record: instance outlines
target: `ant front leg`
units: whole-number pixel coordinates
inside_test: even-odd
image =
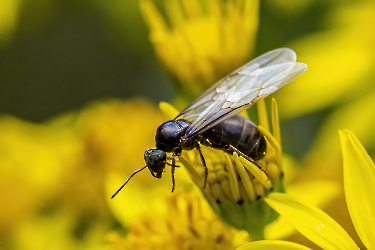
[[[197,147],[196,147],[200,155],[201,161],[203,166],[205,170],[205,179],[203,188],[205,188],[207,183],[208,171],[207,165],[204,158],[200,148],[199,143]]]
[[[168,161],[169,160],[173,160],[173,157],[171,157],[167,156]],[[167,162],[166,163],[167,165],[171,166],[173,165]],[[177,168],[181,167],[179,165],[175,165],[176,169]]]
[[[175,167],[179,167],[180,166],[176,166],[175,163],[175,158],[177,154],[175,153],[173,153],[172,158],[172,164],[170,164],[166,162],[166,164],[171,166],[171,170],[172,184],[172,191],[170,192],[173,192],[175,188],[175,177],[174,175],[175,171]]]
[[[171,170],[172,184],[172,191],[170,192],[173,192],[175,188],[175,176],[174,178],[175,168],[180,166],[176,166],[175,161],[176,163],[175,158],[176,156],[180,156],[181,152],[181,149],[177,149],[173,152],[172,157],[172,164],[166,163],[171,166]]]
[[[175,188],[175,176],[174,178],[175,169],[176,165],[175,167],[175,156],[176,156],[173,152],[172,159],[171,171],[172,181],[172,191],[170,192],[173,192]]]

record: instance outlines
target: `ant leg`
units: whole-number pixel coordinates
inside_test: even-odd
[[[175,180],[174,178],[175,166],[176,168],[175,163],[175,154],[173,154],[172,157],[171,171],[172,181],[172,191],[170,192],[173,192],[175,188]]]
[[[236,148],[234,146],[230,145],[229,144],[229,149],[233,152],[235,152],[252,163],[255,165],[266,174],[266,175],[268,179],[268,175],[266,171],[250,157],[246,155]]]
[[[179,165],[175,165],[175,168],[179,168],[180,166]],[[172,164],[166,162],[167,165],[172,166]]]
[[[203,189],[204,188],[205,188],[207,183],[208,171],[208,170],[205,160],[201,151],[201,149],[199,145],[199,143],[197,147],[196,147],[200,155],[201,161],[203,166],[205,170],[205,180]]]
[[[168,160],[173,160],[174,159],[174,155],[173,157],[167,157]],[[172,164],[167,162],[165,162],[167,165],[172,166]],[[173,165],[178,168],[179,167],[181,166],[178,165]],[[175,156],[177,156],[176,154]]]

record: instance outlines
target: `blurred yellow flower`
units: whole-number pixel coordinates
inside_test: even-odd
[[[202,1],[194,0],[164,0],[165,8],[171,25],[168,25],[151,0],[141,0],[141,9],[150,30],[150,39],[154,46],[157,54],[168,70],[174,76],[191,92],[199,94],[214,82],[242,64],[246,61],[253,48],[258,24],[258,0],[250,0],[225,1],[219,0]]]
[[[364,245],[368,249],[374,249],[375,245],[375,203],[373,197],[373,193],[375,185],[375,165],[361,144],[352,132],[348,130],[339,131],[343,156],[344,180],[345,195],[347,204],[351,219],[358,235]],[[277,211],[304,235],[316,244],[324,249],[359,249],[359,247],[343,228],[335,221],[321,210],[306,204],[295,198],[286,194],[279,194],[275,193],[270,195],[264,200]],[[257,249],[270,249],[269,247],[277,248],[282,245],[291,247],[287,249],[307,249],[294,243],[272,241],[260,241],[242,246],[237,250],[255,249],[252,247],[256,244]]]
[[[127,102],[115,101],[98,102],[81,111],[61,115],[42,124],[35,124],[19,120],[10,116],[1,116],[0,121],[0,188],[0,199],[3,203],[0,207],[0,248],[7,246],[11,249],[40,249],[44,248],[63,249],[81,249],[85,247],[92,249],[104,249],[99,243],[103,241],[104,235],[115,222],[106,201],[111,197],[104,192],[104,182],[109,171],[127,174],[144,164],[142,157],[144,149],[154,144],[153,138],[157,125],[161,124],[162,114],[143,100]],[[145,187],[153,187],[160,183],[150,183],[140,176],[134,183],[140,182]],[[54,242],[50,242],[53,235]]]
[[[76,135],[82,144],[82,153],[81,160],[74,170],[74,172],[69,172],[63,176],[62,181],[66,184],[61,184],[62,188],[61,195],[65,196],[66,200],[77,206],[78,205],[90,211],[94,208],[99,211],[102,211],[106,217],[109,213],[106,200],[108,199],[104,191],[104,182],[108,173],[116,172],[119,175],[129,175],[135,170],[144,165],[143,156],[145,148],[152,147],[155,128],[162,122],[162,114],[144,100],[135,100],[126,102],[112,100],[93,103],[78,114],[77,122],[75,128]],[[133,182],[140,183],[146,187],[152,187],[161,183],[149,182],[145,172],[144,175],[140,174]]]
[[[19,223],[35,215],[41,208],[45,206],[56,193],[60,187],[56,185],[60,180],[61,176],[65,171],[69,171],[81,157],[81,149],[80,144],[71,128],[57,121],[52,121],[42,125],[38,125],[19,120],[10,116],[3,116],[0,120],[0,191],[0,199],[2,204],[0,207],[0,239],[3,233],[11,233],[13,229]]]
[[[344,104],[349,101],[358,100],[362,99],[364,95],[370,94],[374,92],[373,77],[373,67],[375,63],[375,51],[374,47],[375,39],[373,32],[369,32],[375,24],[375,5],[373,1],[360,1],[358,2],[346,2],[336,7],[327,19],[325,24],[330,28],[326,31],[306,36],[294,42],[290,46],[299,54],[299,59],[309,65],[309,71],[305,73],[303,77],[296,79],[294,83],[286,86],[275,95],[283,109],[280,116],[284,117],[290,117],[308,113],[330,107]]]
[[[140,99],[125,102],[112,100],[104,102],[99,102],[92,104],[81,112],[79,119],[78,130],[79,136],[84,143],[89,163],[104,168],[121,171],[127,175],[144,165],[143,156],[145,149],[152,147],[155,144],[154,139],[156,128],[164,121],[163,116],[159,111],[145,100]]]
[[[360,140],[364,147],[372,150],[375,145],[374,114],[375,96],[374,79],[375,52],[374,48],[375,40],[374,32],[370,32],[375,23],[375,6],[374,1],[344,1],[334,5],[326,14],[326,19],[322,20],[325,30],[318,33],[311,33],[299,39],[288,44],[298,53],[299,59],[309,65],[309,70],[302,76],[275,93],[280,108],[280,115],[281,119],[296,117],[297,123],[303,121],[299,128],[304,131],[304,136],[308,138],[307,132],[314,135],[314,140],[303,162],[304,172],[300,177],[304,179],[330,179],[341,185],[342,163],[340,159],[341,153],[339,141],[336,131],[343,128],[350,129]],[[355,236],[355,230],[348,218],[347,210],[337,214],[335,218],[347,231]],[[334,203],[345,207],[345,200],[342,196]],[[327,211],[335,211],[335,206],[330,206]],[[296,116],[306,114],[302,119]],[[301,144],[305,141],[301,140]]]
[[[155,207],[150,207],[148,214],[143,214],[138,217],[136,222],[129,225],[129,232],[124,238],[115,233],[111,233],[108,237],[114,244],[114,249],[123,249],[136,250],[140,249],[171,250],[182,250],[197,249],[208,250],[213,249],[222,250],[232,249],[248,241],[246,233],[238,232],[221,222],[205,203],[204,199],[195,193],[180,193],[171,194],[158,198],[164,200],[165,209],[161,212],[155,209]]]
[[[20,223],[15,231],[14,236],[12,236],[12,240],[14,240],[14,244],[11,249],[34,250],[46,249],[63,250],[79,250],[83,249],[98,250],[102,250],[109,249],[109,245],[104,236],[108,231],[108,225],[106,221],[97,221],[93,222],[88,220],[85,222],[88,224],[80,224],[76,217],[69,213],[69,211],[59,211],[59,212],[40,217],[31,218]]]
[[[12,36],[17,24],[18,24],[18,18],[20,9],[22,2],[22,0],[0,0],[0,45],[9,41],[9,40]]]

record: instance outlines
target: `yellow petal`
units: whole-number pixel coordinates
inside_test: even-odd
[[[330,181],[318,180],[320,181],[306,181],[291,185],[288,186],[287,193],[304,201],[310,204],[321,208],[327,205],[331,201],[339,195],[340,191],[339,186],[336,182]]]
[[[140,3],[142,13],[150,29],[155,32],[164,32],[167,30],[167,26],[163,18],[155,6],[152,1],[146,0],[141,0]]]
[[[358,247],[343,228],[327,214],[315,207],[310,206],[287,194],[276,193],[272,193],[265,200],[270,206],[280,214],[289,222],[301,233],[316,244],[326,250],[335,249],[339,250],[350,249],[358,249]]]
[[[257,241],[249,243],[238,248],[235,250],[276,250],[274,249],[281,250],[309,250],[310,248],[291,242],[284,241],[270,240],[265,240],[263,241]]]
[[[265,239],[270,240],[284,239],[289,237],[296,233],[297,231],[294,227],[281,216],[279,216],[275,221],[270,224],[266,226],[264,234],[265,235]]]
[[[268,141],[275,149],[278,153],[281,153],[281,147],[277,140],[276,139],[269,131],[270,130],[265,129],[262,125],[258,126],[258,128],[263,135],[268,139]]]
[[[226,161],[229,177],[230,182],[231,192],[235,201],[241,200],[240,199],[240,193],[239,189],[238,182],[235,171],[234,170],[232,162],[229,157],[228,154],[224,153],[223,152]]]
[[[263,127],[267,130],[270,131],[270,128],[267,113],[265,102],[263,99],[257,102],[257,107],[259,118],[259,125]]]
[[[326,206],[330,202],[339,194],[339,187],[337,183],[329,181],[307,181],[291,185],[288,186],[287,193],[293,196],[303,200],[307,202],[312,205],[322,208]],[[265,231],[265,239],[279,239],[286,238],[292,235],[296,232],[296,229],[289,224],[284,218],[280,216],[277,220],[272,223],[268,225]]]
[[[373,145],[375,133],[373,126],[375,122],[375,117],[369,114],[373,113],[373,108],[375,104],[375,92],[369,91],[367,95],[361,95],[361,97],[355,101],[352,101],[334,111],[326,120],[322,125],[319,133],[316,137],[316,141],[314,144],[311,157],[314,158],[319,157],[320,159],[326,157],[331,157],[336,154],[338,158],[341,154],[339,144],[339,139],[335,133],[338,128],[346,128],[353,132],[357,137],[361,139],[361,143],[366,147],[369,145]]]
[[[346,29],[342,31],[332,31],[319,34],[315,34],[303,38],[295,44],[290,46],[298,53],[298,60],[307,64],[309,68],[302,76],[275,93],[279,105],[283,107],[280,111],[281,117],[291,117],[321,109],[333,104],[345,95],[352,96],[352,92],[363,86],[366,82],[359,82],[358,77],[363,75],[370,70],[373,60],[373,56],[366,45],[367,39],[356,37],[350,30]]]
[[[160,102],[159,105],[159,107],[162,112],[167,119],[170,120],[174,119],[179,113],[173,106],[168,103],[164,102]]]
[[[22,1],[18,0],[9,1],[5,0],[1,0],[3,1],[0,1],[0,43],[8,41],[17,26],[19,19],[20,8],[22,5]]]
[[[264,171],[254,164],[250,162],[244,158],[240,157],[240,161],[243,165],[243,167],[247,169],[264,187],[269,190],[272,188],[272,184],[270,180]]]
[[[272,127],[273,135],[278,143],[281,145],[281,139],[280,130],[279,117],[277,103],[275,99],[273,97],[272,99],[272,119]]]
[[[191,177],[196,183],[200,183],[201,179],[202,179],[200,175],[198,173],[193,166],[181,156],[178,157],[178,158],[182,164],[182,165],[186,166],[185,167],[188,171]]]
[[[375,202],[374,198],[375,176],[375,165],[361,144],[352,132],[348,130],[339,131],[343,153],[344,181],[345,195],[348,208],[353,224],[361,240],[368,249],[372,249],[375,248]]]
[[[234,153],[232,158],[235,161],[239,175],[244,184],[244,188],[246,192],[247,195],[251,201],[255,201],[255,193],[251,180],[244,167],[242,161],[242,165],[237,154],[235,153]]]

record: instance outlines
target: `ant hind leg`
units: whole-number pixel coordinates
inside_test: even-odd
[[[203,188],[205,188],[207,183],[208,171],[207,165],[202,153],[201,150],[200,146],[199,145],[196,147],[200,155],[201,161],[203,166],[205,170],[205,179]]]
[[[235,152],[239,155],[246,159],[255,165],[266,174],[266,175],[268,179],[268,175],[265,169],[264,169],[258,164],[250,157],[246,155],[239,150],[235,147],[231,145],[229,145],[229,150],[233,152]]]

